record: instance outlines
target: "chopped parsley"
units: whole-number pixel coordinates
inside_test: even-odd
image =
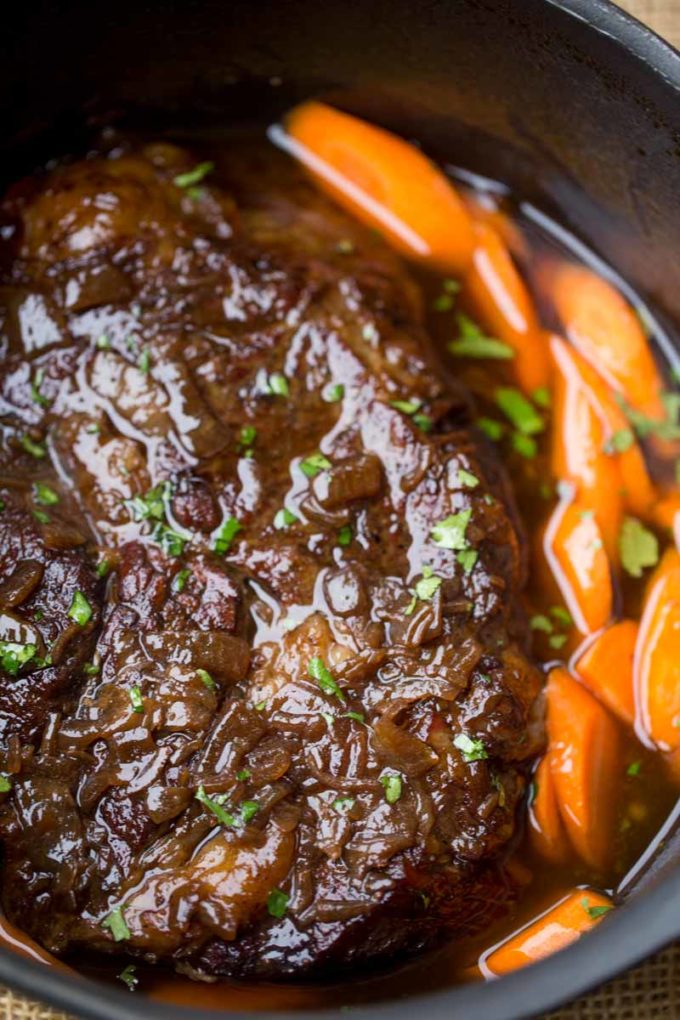
[[[50,401],[45,395],[41,393],[41,387],[44,380],[44,369],[38,369],[33,378],[31,384],[31,399],[40,406],[45,407],[49,406]]]
[[[111,564],[109,560],[104,557],[97,564],[95,569],[95,573],[98,578],[102,578],[107,576],[111,569]]]
[[[134,520],[138,522],[149,520],[163,521],[166,513],[166,502],[171,493],[170,482],[162,481],[142,496],[136,496],[125,502],[132,515]]]
[[[174,557],[181,556],[187,543],[188,539],[162,522],[159,522],[155,527],[152,533],[152,539],[158,543],[164,553],[169,556]]]
[[[86,597],[80,590],[76,590],[73,596],[71,604],[68,611],[69,618],[82,627],[86,625],[90,620],[93,614],[92,608]]]
[[[209,672],[199,667],[196,671],[197,676],[207,689],[213,691],[217,688],[217,684]]]
[[[623,428],[613,432],[611,436],[606,440],[603,446],[603,452],[610,455],[626,452],[632,446],[635,440],[633,431],[629,428]]]
[[[322,691],[326,694],[337,697],[341,702],[345,703],[345,698],[343,693],[332,674],[327,668],[320,657],[314,657],[309,661],[308,668],[308,672],[311,678],[315,680]]]
[[[463,569],[465,574],[471,573],[478,560],[479,554],[477,550],[470,548],[456,552],[456,559]]]
[[[564,646],[568,639],[568,635],[564,634],[554,634],[550,636],[548,641],[549,645],[552,649],[559,650]]]
[[[340,796],[333,801],[332,804],[333,809],[338,813],[342,815],[347,814],[353,807],[355,803],[355,798],[348,796]]]
[[[571,615],[567,609],[558,605],[556,605],[549,608],[550,615],[560,624],[565,627],[571,627],[573,624],[573,620]]]
[[[50,518],[48,514],[42,510],[34,509],[32,512],[35,519],[40,523],[44,525],[48,524],[50,522]]]
[[[12,783],[9,777],[4,775],[0,775],[0,793],[5,793],[10,791],[12,787]]]
[[[34,485],[33,495],[34,501],[40,505],[46,506],[55,505],[59,502],[59,496],[50,486],[44,483],[37,482]]]
[[[300,469],[306,477],[312,479],[325,470],[329,470],[332,466],[330,460],[319,452],[309,455],[300,462]]]
[[[93,663],[88,663],[83,667],[83,671],[85,675],[90,676],[94,676],[99,674],[101,669],[101,665],[97,663],[91,662]]]
[[[497,339],[486,336],[475,322],[463,314],[458,314],[457,321],[459,336],[448,344],[448,348],[451,353],[458,357],[504,360],[511,360],[514,356],[514,351],[509,345]]]
[[[277,512],[273,521],[274,527],[278,530],[284,529],[297,522],[299,519],[296,514],[284,507]]]
[[[533,406],[519,390],[509,387],[499,387],[495,394],[496,403],[520,434],[527,436],[532,436],[544,431],[544,421]]]
[[[615,397],[638,436],[643,439],[653,435],[663,440],[674,441],[680,438],[680,426],[677,420],[680,409],[680,393],[666,393],[661,396],[667,416],[662,420],[651,418],[631,407],[620,394],[615,394]]]
[[[95,343],[97,348],[101,350],[107,350],[111,348],[111,343],[109,338],[107,334],[103,333],[97,339]]]
[[[402,794],[403,787],[402,778],[399,774],[393,773],[380,776],[380,782],[383,787],[385,795],[385,799],[388,804],[394,804],[399,800]]]
[[[37,650],[37,645],[30,643],[24,644],[4,641],[0,641],[0,664],[4,670],[12,676],[18,675],[20,669],[28,663],[36,656]]]
[[[334,384],[330,384],[323,389],[322,396],[323,400],[328,403],[335,403],[340,401],[343,399],[345,392],[345,386],[339,382]]]
[[[203,181],[205,177],[214,170],[214,162],[210,161],[205,161],[198,164],[191,170],[176,175],[173,179],[174,185],[182,189],[192,188]]]
[[[136,966],[133,964],[128,964],[123,970],[118,976],[118,977],[128,988],[132,993],[135,989],[140,981],[136,975]]]
[[[486,759],[489,757],[483,741],[479,739],[474,739],[465,734],[461,733],[456,736],[453,742],[454,746],[462,752],[464,760],[469,763]]]
[[[288,380],[284,374],[280,372],[276,372],[269,375],[266,384],[265,392],[269,395],[285,397],[288,397],[290,392]]]
[[[119,906],[109,913],[101,923],[101,927],[109,929],[115,942],[119,942],[130,938],[131,934],[124,917],[123,908]]]
[[[469,544],[466,538],[466,530],[472,514],[472,510],[468,509],[447,517],[432,528],[430,534],[435,544],[442,548],[452,550],[463,550],[468,548]]]
[[[355,711],[348,711],[344,713],[344,717],[351,719],[363,725],[365,721],[363,714]]]
[[[270,916],[279,919],[285,915],[290,898],[288,894],[278,889],[272,889],[268,895],[267,900],[267,909]]]
[[[184,590],[187,582],[191,575],[191,570],[188,568],[183,568],[176,573],[173,579],[172,587],[175,592],[180,593]]]
[[[636,578],[640,578],[645,568],[656,566],[659,556],[659,547],[657,537],[638,520],[632,517],[625,517],[619,536],[619,548],[622,564],[627,573]]]
[[[546,387],[539,387],[533,391],[531,395],[534,402],[537,406],[547,410],[551,405],[551,397],[550,390]]]
[[[137,362],[139,370],[144,374],[149,374],[151,367],[151,357],[148,348],[144,348],[140,354]]]
[[[252,447],[254,444],[257,437],[257,429],[251,425],[246,425],[241,428],[239,436],[239,448],[249,456],[252,452]]]
[[[458,468],[457,475],[458,484],[467,488],[476,488],[479,484],[479,478],[464,468]]]
[[[46,457],[47,453],[44,443],[37,442],[27,435],[23,435],[20,439],[20,444],[24,451],[37,459],[43,459]]]
[[[441,578],[433,573],[432,567],[424,565],[422,569],[422,575],[412,590],[412,599],[405,611],[405,615],[410,616],[415,610],[418,601],[431,601],[442,582]]]
[[[213,542],[213,550],[220,555],[225,555],[228,551],[236,535],[242,530],[242,526],[238,520],[234,517],[230,515],[222,524],[218,530]]]
[[[205,806],[218,820],[221,824],[231,828],[237,826],[237,820],[235,816],[224,809],[223,804],[224,796],[219,796],[213,799],[207,794],[202,783],[195,794],[195,799]]]
[[[394,400],[390,401],[390,406],[411,417],[413,421],[422,431],[427,432],[431,431],[433,425],[432,418],[428,415],[420,411],[423,401],[419,398],[415,397],[408,400]]]
[[[246,800],[241,803],[240,808],[241,817],[244,824],[247,824],[255,815],[260,810],[260,806],[257,802],[250,800]]]
[[[553,632],[553,625],[548,616],[541,614],[536,614],[530,618],[530,626],[532,630],[540,631],[549,634]]]
[[[512,444],[514,451],[527,459],[534,459],[537,453],[537,444],[534,438],[523,434],[519,432],[515,432],[512,436]]]
[[[238,781],[245,781],[251,777],[251,770],[245,768],[236,773],[236,777]]]
[[[613,909],[613,905],[601,905],[591,906],[587,897],[583,897],[580,902],[583,909],[590,918],[594,920],[599,918]]]
[[[339,529],[337,533],[337,543],[342,547],[346,547],[351,544],[353,537],[352,527],[347,523]]]
[[[504,430],[503,424],[493,419],[486,417],[480,417],[476,422],[477,426],[490,440],[495,441],[501,440]]]
[[[637,777],[641,770],[642,765],[641,761],[637,760],[627,766],[626,774],[631,777]]]
[[[137,713],[144,713],[144,705],[142,693],[139,685],[135,685],[129,689],[129,695],[131,704],[134,712]]]

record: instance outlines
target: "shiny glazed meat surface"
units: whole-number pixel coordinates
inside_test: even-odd
[[[423,326],[420,291],[379,238],[344,218],[275,154],[240,154],[201,179],[188,152],[162,144],[89,159],[14,186],[0,210],[1,459],[0,464],[0,602],[3,650],[0,692],[0,834],[4,843],[3,902],[9,917],[55,954],[82,947],[168,961],[190,974],[281,977],[420,948],[442,933],[457,936],[479,929],[514,893],[501,860],[516,836],[528,765],[542,747],[541,676],[525,657],[525,623],[518,611],[524,555],[505,482],[493,452],[471,426],[467,397],[433,360]]]

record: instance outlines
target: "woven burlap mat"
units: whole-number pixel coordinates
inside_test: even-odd
[[[665,1018],[680,1020],[680,944],[663,951],[650,960],[574,1003],[550,1014],[543,1020],[661,1020]],[[651,26],[680,49],[680,0],[619,0],[620,6]],[[18,995],[0,986],[0,1020],[70,1020],[65,1014]]]

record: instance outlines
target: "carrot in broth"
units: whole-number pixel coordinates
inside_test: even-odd
[[[575,942],[581,935],[595,927],[613,907],[611,901],[603,895],[589,890],[575,889],[539,917],[491,951],[482,962],[482,970],[485,976],[501,976],[543,959]]]
[[[321,188],[358,219],[382,232],[391,245],[402,254],[442,273],[459,275],[469,266],[475,244],[472,219],[462,200],[446,176],[414,146],[391,133],[319,102],[307,102],[295,108],[286,119],[286,130],[294,145],[292,154],[301,160]]]
[[[571,676],[565,668],[557,667],[550,672],[547,688],[547,727],[550,762],[558,808],[572,847],[585,863],[599,873],[604,872],[610,864],[616,813],[616,792],[619,787],[622,766],[619,732],[608,712],[587,689]]]
[[[638,723],[645,734],[662,749],[674,751],[680,747],[680,555],[675,549],[667,550],[651,579],[647,589],[634,659],[634,681],[638,710]]]
[[[575,665],[576,671],[589,690],[626,724],[633,726],[635,719],[635,702],[633,682],[633,664],[638,631],[638,623],[629,619],[619,621],[602,631],[581,655]]]
[[[569,853],[568,841],[559,811],[548,752],[541,760],[534,776],[535,795],[529,809],[530,817],[530,835],[531,843],[543,858],[555,864],[563,864]]]

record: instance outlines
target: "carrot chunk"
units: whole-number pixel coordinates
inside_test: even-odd
[[[652,741],[665,750],[677,750],[680,746],[680,554],[670,549],[664,556],[651,579],[645,599],[634,660],[634,683],[637,700],[640,726]]]
[[[480,962],[484,976],[501,976],[545,958],[575,942],[582,934],[594,928],[613,907],[611,901],[603,895],[587,890],[575,889],[536,919],[496,947]]]
[[[556,335],[549,342],[556,369],[556,409],[553,466],[559,477],[572,479],[584,492],[583,501],[595,511],[602,528],[608,550],[620,524],[621,503],[636,516],[649,517],[656,495],[642,452],[623,413],[605,382],[581,355]],[[579,408],[579,404],[587,404],[589,412]],[[586,422],[579,430],[579,419]]]
[[[544,552],[550,568],[576,626],[582,634],[594,633],[606,625],[612,615],[613,591],[610,563],[603,541],[602,533],[591,509],[582,509],[578,501],[570,502],[563,500],[555,508],[548,523],[544,538]]]
[[[618,537],[623,514],[621,473],[616,458],[605,453],[608,434],[608,424],[600,407],[596,402],[581,373],[576,351],[558,337],[552,337],[550,345],[555,364],[554,426],[552,440],[552,467],[554,478],[575,483],[579,504],[594,513],[609,555],[614,561],[617,556]]]
[[[445,175],[416,148],[389,132],[318,102],[308,102],[297,107],[288,116],[286,124],[291,152],[303,163],[321,188],[358,219],[382,232],[396,250],[441,272],[459,274],[470,264],[474,245],[472,220],[460,197]]]
[[[557,864],[562,863],[568,855],[569,848],[566,835],[559,811],[548,753],[540,762],[534,777],[535,794],[529,810],[531,843],[543,858]]]
[[[543,332],[540,328],[531,298],[499,233],[487,224],[477,224],[476,229],[477,242],[470,267],[464,279],[463,298],[470,307],[475,317],[491,335],[508,344],[515,351],[512,366],[520,386],[528,395],[547,386],[550,379],[549,355]]]
[[[561,263],[552,267],[545,275],[550,298],[568,336],[614,390],[620,393],[633,408],[657,420],[663,420],[666,414],[661,400],[662,382],[643,329],[634,311],[612,284],[585,267],[567,263]]]
[[[633,680],[633,663],[639,625],[633,620],[621,620],[601,632],[576,662],[576,671],[588,688],[613,712],[625,723],[632,726],[635,719],[635,704]]]
[[[571,844],[581,859],[594,870],[604,871],[610,862],[616,810],[616,792],[620,784],[621,768],[620,740],[616,725],[605,708],[562,667],[551,671],[547,688],[547,726],[551,769],[559,811]]]

